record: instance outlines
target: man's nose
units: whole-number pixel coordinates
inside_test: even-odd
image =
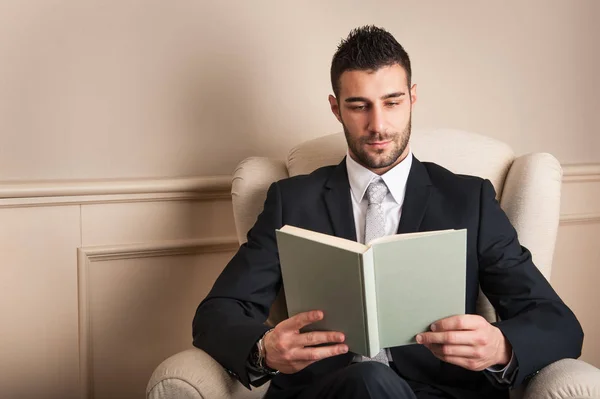
[[[381,133],[385,131],[385,127],[384,116],[381,108],[377,107],[372,107],[369,116],[369,120],[368,129],[372,132]]]

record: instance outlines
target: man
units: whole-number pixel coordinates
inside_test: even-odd
[[[210,293],[197,310],[193,325],[194,345],[206,351],[247,387],[272,379],[267,398],[508,398],[508,388],[518,386],[547,365],[562,358],[578,358],[584,335],[577,320],[533,264],[528,250],[519,244],[516,233],[495,199],[495,192],[490,182],[476,177],[456,175],[432,163],[422,163],[412,155],[409,144],[412,109],[417,99],[416,85],[411,85],[410,59],[402,47],[386,30],[370,26],[354,30],[340,45],[332,60],[331,77],[334,95],[329,97],[331,109],[343,127],[348,145],[347,157],[338,165],[321,168],[311,174],[282,180],[270,186],[262,212],[243,245],[221,274]],[[303,327],[328,316],[317,310],[292,316],[271,329],[263,324],[282,282],[274,230],[286,224],[364,242],[378,235],[457,228],[467,228],[467,274],[466,315],[450,317],[433,323],[430,331],[416,336],[419,344],[385,349],[372,360],[348,352],[342,332],[299,332]],[[474,313],[479,286],[491,301],[503,321],[492,324]]]

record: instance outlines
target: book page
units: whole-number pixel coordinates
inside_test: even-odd
[[[369,248],[367,246],[355,241],[353,241],[338,237],[312,231],[289,225],[286,225],[278,230],[295,236],[322,243],[331,246],[361,254],[365,252]]]
[[[391,235],[380,237],[371,241],[366,245],[370,247],[377,244],[384,243],[413,238],[423,236],[427,236],[441,234],[446,234],[455,231],[454,229],[447,229],[449,230],[444,230],[421,232],[398,234]]]

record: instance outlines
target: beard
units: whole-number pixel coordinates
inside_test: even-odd
[[[348,146],[352,154],[354,154],[358,163],[370,169],[379,169],[388,167],[394,164],[404,152],[408,145],[411,133],[411,122],[412,116],[410,116],[407,125],[401,133],[396,132],[388,133],[374,132],[366,137],[352,138],[344,123],[342,122],[344,132]],[[385,154],[386,149],[377,149],[375,152],[367,150],[367,143],[383,141],[388,141],[391,140],[389,153]]]

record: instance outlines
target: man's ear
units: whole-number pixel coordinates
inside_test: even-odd
[[[411,107],[414,106],[417,100],[417,85],[415,84],[414,83],[410,89],[411,99]]]
[[[329,95],[328,100],[329,98],[330,107],[332,112],[336,117],[341,124],[342,122],[340,114],[340,110],[337,99],[333,95]]]

